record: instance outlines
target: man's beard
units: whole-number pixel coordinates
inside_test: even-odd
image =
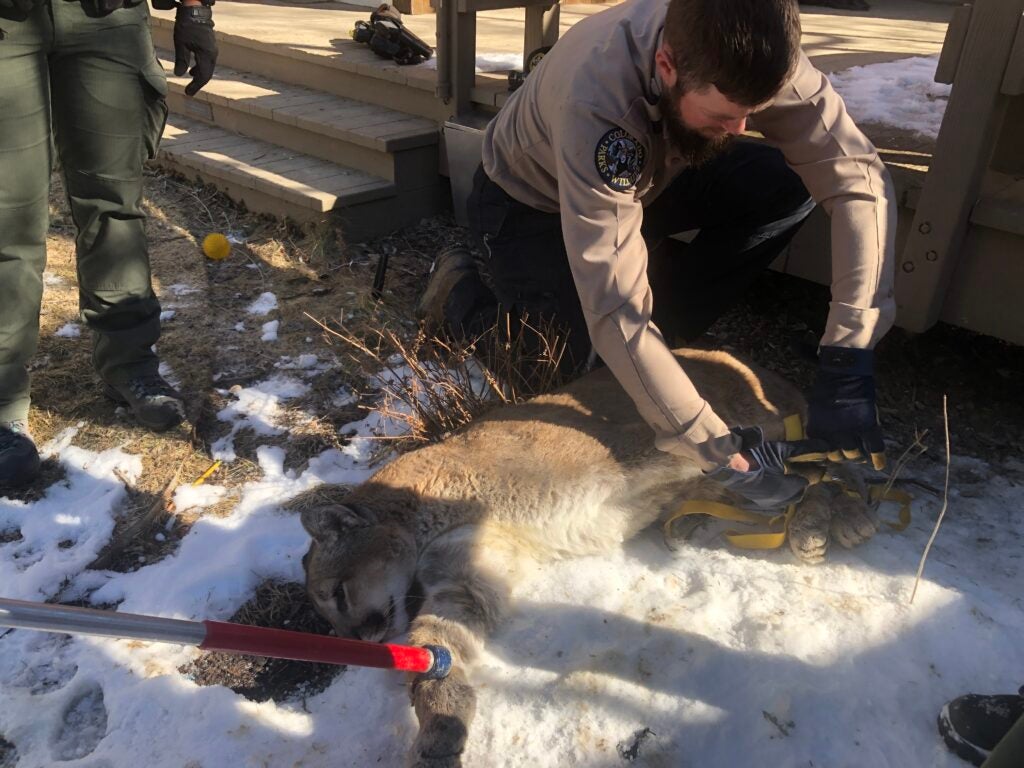
[[[679,153],[688,167],[701,166],[722,153],[731,143],[734,137],[730,134],[710,138],[686,125],[679,111],[678,104],[684,92],[678,88],[663,90],[659,102],[660,110],[670,142]]]

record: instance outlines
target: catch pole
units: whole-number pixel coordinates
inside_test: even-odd
[[[451,669],[451,655],[447,649],[437,646],[410,646],[362,641],[277,629],[206,620],[199,622],[0,598],[0,627],[4,626],[70,634],[81,634],[134,639],[194,646],[204,650],[240,655],[244,654],[301,661],[391,669],[419,673],[434,679],[446,677]]]

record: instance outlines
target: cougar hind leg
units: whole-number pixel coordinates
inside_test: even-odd
[[[878,528],[878,520],[876,516],[870,509],[863,498],[840,493],[833,502],[832,509],[832,516],[830,528],[831,538],[846,549],[851,549],[864,543],[874,536]]]
[[[832,471],[833,476],[841,482],[843,491],[836,493],[832,503],[832,512],[830,528],[831,539],[847,550],[864,543],[874,536],[878,528],[878,518],[871,510],[868,504],[868,487],[861,465],[850,463],[844,463],[836,466]]]
[[[788,527],[788,542],[793,553],[801,561],[810,564],[817,564],[823,562],[827,554],[829,541],[832,503],[832,492],[826,484],[818,484],[809,487],[803,498],[797,505]]]

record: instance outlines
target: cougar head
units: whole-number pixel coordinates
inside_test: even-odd
[[[332,624],[338,636],[377,642],[405,631],[411,619],[408,602],[416,571],[415,542],[410,532],[397,525],[379,522],[373,512],[364,507],[338,504],[304,510],[301,514],[302,524],[313,539],[303,560],[308,594],[318,612]]]

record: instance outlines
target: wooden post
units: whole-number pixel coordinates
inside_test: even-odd
[[[912,331],[925,331],[938,320],[968,226],[971,211],[978,197],[980,186],[988,166],[1007,100],[1001,89],[1024,8],[1024,0],[975,0],[947,108],[937,141],[935,155],[928,173],[906,245],[897,265],[899,284],[897,295],[899,324]]]
[[[542,47],[551,46],[557,41],[559,35],[560,5],[556,3],[550,6],[528,5],[525,10],[524,50],[523,55],[525,68],[528,56],[534,51]]]
[[[456,118],[469,113],[472,107],[471,92],[475,85],[476,9],[469,8],[464,0],[440,0],[441,6],[438,16],[438,68],[440,77],[444,66],[444,86],[439,85],[439,94],[452,108],[452,116]],[[444,33],[443,44],[441,34],[443,28]]]

